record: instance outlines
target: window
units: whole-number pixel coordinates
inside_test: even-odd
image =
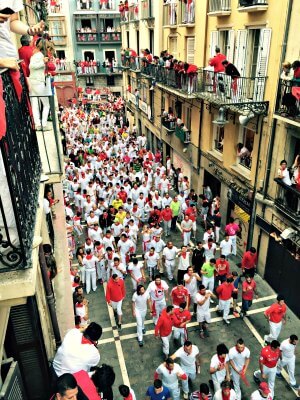
[[[154,51],[154,31],[153,29],[149,29],[149,40],[150,52],[153,53]]]
[[[221,53],[226,55],[226,58],[231,62],[233,62],[234,54],[235,31],[233,30],[220,30],[218,31],[212,31],[210,37],[210,58],[214,57],[215,53],[215,50],[216,46],[220,48]]]
[[[50,19],[49,17],[49,33],[54,44],[55,45],[66,45],[65,21],[65,17],[57,17],[54,19]]]
[[[126,31],[127,46],[127,48],[130,48],[130,38],[129,31]]]
[[[65,51],[63,50],[56,50],[56,54],[58,59],[63,59],[67,56],[65,56]]]
[[[213,149],[221,153],[223,153],[224,139],[224,127],[221,127],[217,125],[214,125],[213,130],[214,128],[213,143]]]
[[[252,155],[255,133],[256,132],[248,128],[244,127],[241,126],[240,129],[239,142],[237,145],[237,163],[249,169],[251,169],[252,163]]]
[[[140,52],[140,33],[138,29],[136,32],[136,37],[137,49],[137,53],[139,56]]]
[[[90,19],[82,19],[81,21],[81,25],[82,29],[91,29],[92,27],[92,23]]]
[[[172,36],[174,37],[169,37],[169,48],[170,54],[172,54],[175,60],[177,57],[177,37]]]
[[[115,86],[115,77],[113,76],[107,76],[107,86]]]
[[[248,33],[248,37],[247,50],[248,55],[246,63],[247,63],[247,76],[254,77],[256,76],[257,66],[260,37],[261,30],[259,29],[250,29]]]
[[[195,44],[195,38],[193,37],[187,37],[186,40],[186,62],[190,64],[194,64],[194,60]]]

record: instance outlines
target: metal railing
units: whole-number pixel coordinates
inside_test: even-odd
[[[31,254],[40,183],[41,163],[37,139],[34,129],[26,80],[22,71],[18,72],[13,72],[3,69],[0,74],[3,86],[2,121],[3,136],[0,141],[0,184],[1,188],[0,199],[0,272],[31,267]]]
[[[189,144],[191,140],[190,141],[190,136],[191,132],[184,126],[183,126],[176,124],[175,131],[175,135],[179,138],[181,142],[185,144]]]
[[[73,0],[76,1],[77,9],[77,10],[82,11],[87,11],[94,10],[94,0]]]
[[[291,119],[300,120],[300,104],[299,100],[300,96],[300,80],[298,79],[288,80],[280,79],[279,84],[277,95],[276,109],[275,113]]]
[[[141,9],[140,11],[141,19],[149,19],[154,18],[153,13],[153,7],[152,0],[142,0],[141,3]]]
[[[252,158],[249,154],[249,156],[239,157],[239,164],[250,170],[251,170],[252,164]]]
[[[231,0],[209,0],[209,13],[212,13],[226,11],[231,11]]]
[[[239,7],[247,7],[259,5],[268,5],[268,1],[266,0],[239,0]]]
[[[166,128],[169,132],[174,132],[176,127],[176,119],[171,120],[166,117],[162,117],[161,122],[162,126]]]
[[[100,38],[100,42],[107,43],[113,42],[113,43],[117,42],[121,42],[122,38],[121,37],[121,32],[103,32],[99,34]]]
[[[99,37],[97,33],[76,33],[76,40],[77,42],[86,43],[94,43],[99,41]]]
[[[276,197],[275,204],[280,211],[284,214],[291,220],[299,225],[300,225],[300,191],[293,187],[288,185],[284,184],[280,178],[275,178],[274,181],[278,184]]]
[[[180,6],[178,3],[179,9],[178,8],[179,13],[178,20],[180,24],[194,24],[195,22],[195,5],[196,1],[194,0],[190,1],[192,2],[183,3],[185,2],[180,2]]]
[[[83,67],[78,65],[78,63],[75,63],[77,76],[78,75],[87,75],[104,74],[108,74],[106,75],[113,74],[120,74],[121,72],[121,66],[117,65],[118,66],[104,66],[103,63],[97,61],[96,65],[92,66]]]
[[[114,11],[118,9],[118,8],[116,0],[108,0],[107,2],[103,2],[99,4],[99,11]]]
[[[264,97],[266,77],[243,77],[233,78],[223,73],[215,73],[204,68],[200,68],[198,72],[198,85],[197,92],[203,94],[208,97],[219,101],[223,103],[242,102],[259,101],[263,101]]]
[[[178,19],[177,8],[177,4],[175,3],[171,3],[173,4],[164,4],[163,7],[163,26],[176,26],[177,24]]]
[[[134,4],[129,6],[129,21],[131,22],[140,20],[139,19],[139,8],[138,4]]]

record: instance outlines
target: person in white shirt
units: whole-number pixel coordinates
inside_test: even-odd
[[[154,280],[154,276],[156,272],[159,268],[160,258],[159,254],[156,252],[155,251],[154,247],[150,247],[150,250],[145,253],[144,258],[144,265],[148,270],[149,279],[152,280]]]
[[[207,243],[203,245],[204,253],[204,257],[206,258],[206,262],[207,262],[211,259],[215,257],[215,255],[217,247],[215,243],[214,243],[212,238],[209,238]]]
[[[155,251],[156,252],[158,253],[160,258],[159,267],[159,271],[161,274],[165,271],[163,271],[162,256],[163,249],[165,248],[166,244],[160,237],[159,235],[155,235],[149,244],[149,248],[154,247]]]
[[[165,265],[169,281],[173,281],[173,275],[175,266],[175,262],[176,256],[179,250],[174,246],[172,241],[168,241],[170,242],[167,242],[167,246],[163,249],[162,255],[162,259]]]
[[[70,330],[65,336],[61,345],[58,349],[53,361],[53,367],[55,372],[58,377],[65,373],[74,373],[81,370],[89,372],[91,368],[97,365],[100,360],[100,354],[96,346],[102,334],[102,327],[95,322],[91,322],[87,328],[82,332],[75,328]]]
[[[241,375],[245,375],[247,371],[249,365],[250,359],[250,350],[246,347],[242,338],[237,340],[236,345],[229,350],[229,359],[231,374],[232,379],[237,400],[241,400],[242,397],[240,385],[240,379]]]
[[[190,299],[189,304],[193,303],[194,305],[194,312],[196,312],[196,307],[197,303],[196,300],[196,296],[198,289],[198,282],[202,281],[201,280],[201,276],[200,278],[199,274],[195,273],[193,267],[189,266],[191,267],[188,267],[187,272],[184,276],[183,278],[184,280],[184,284],[189,293]]]
[[[167,283],[163,280],[161,279],[160,275],[156,275],[154,281],[150,283],[147,289],[148,294],[149,293],[152,304],[152,310],[151,312],[153,319],[154,324],[156,324],[161,313],[164,308],[166,308],[166,301],[168,301],[168,291],[169,287]]]
[[[282,378],[281,371],[283,367],[287,367],[287,369],[289,376],[290,384],[292,388],[297,389],[298,387],[295,377],[295,352],[296,346],[298,342],[298,337],[293,333],[289,338],[283,341],[280,346],[281,354],[281,358],[277,365],[277,371],[276,375],[278,378]]]
[[[232,242],[229,236],[230,235],[225,235],[224,239],[221,241],[220,246],[220,254],[225,256],[226,260],[232,253]]]
[[[96,291],[97,287],[96,280],[96,270],[97,264],[99,260],[94,254],[93,256],[91,249],[87,249],[86,251],[86,255],[83,259],[82,263],[84,267],[85,272],[86,292],[88,295],[91,289],[91,285],[93,291]]]
[[[259,389],[255,391],[251,394],[251,396],[250,400],[273,400],[273,398],[271,394],[271,390],[270,390],[267,382],[261,382],[259,386]]]
[[[221,388],[217,391],[216,391],[214,395],[213,400],[221,400],[225,399],[232,400],[236,400],[238,399],[234,390],[232,389],[231,388],[231,384],[230,382],[225,380],[221,384]]]
[[[291,177],[290,179],[289,171],[287,168],[287,162],[286,160],[282,160],[280,163],[280,167],[278,170],[278,178],[282,180],[283,183],[289,186],[293,185],[292,184]]]
[[[221,344],[217,345],[217,353],[211,358],[210,367],[209,371],[211,375],[214,387],[214,391],[217,392],[221,388],[221,384],[225,379],[230,382],[229,362],[228,349],[225,344],[221,343]]]
[[[199,323],[200,329],[200,338],[204,339],[208,335],[207,326],[211,321],[210,302],[211,297],[216,298],[216,297],[211,291],[206,289],[207,288],[203,285],[199,285],[199,290],[196,294],[195,297],[195,301],[197,305],[197,322]]]
[[[133,252],[134,248],[134,243],[125,235],[127,234],[122,234],[117,246],[121,257],[122,263],[127,267],[128,262],[130,258],[130,254]]]
[[[117,256],[113,259],[113,263],[111,267],[111,275],[115,274],[119,277],[123,279],[125,274],[126,277],[126,269],[123,263],[120,262],[120,258]]]
[[[162,199],[162,207],[163,209],[168,205],[169,207],[173,199],[171,198],[173,197],[170,197],[169,193],[165,193],[164,197]]]
[[[142,347],[143,345],[143,335],[146,331],[145,330],[144,323],[147,312],[147,304],[148,304],[150,312],[152,307],[149,292],[145,290],[145,288],[142,284],[138,284],[136,292],[132,295],[132,315],[136,318],[137,326],[137,338],[139,346]]]
[[[178,349],[171,357],[174,360],[179,357],[180,361],[180,365],[182,369],[187,375],[187,379],[182,381],[182,388],[184,393],[183,397],[186,399],[188,398],[189,389],[189,385],[188,380],[194,381],[196,378],[196,372],[200,373],[200,363],[199,350],[197,346],[192,344],[192,342],[186,340],[183,346]]]
[[[146,278],[144,272],[143,263],[138,261],[137,257],[136,259],[135,257],[130,264],[129,262],[128,270],[131,276],[132,283],[133,287],[133,290],[137,290],[137,286],[142,283],[146,281]]]
[[[155,379],[161,378],[163,385],[167,387],[170,391],[172,400],[180,400],[180,392],[178,380],[186,380],[187,376],[181,367],[170,358],[167,358],[165,362],[160,365],[156,370],[155,375]]]
[[[211,226],[210,229],[209,227],[205,233],[204,233],[203,237],[203,241],[207,244],[209,238],[212,238],[214,241],[215,236],[212,228]]]

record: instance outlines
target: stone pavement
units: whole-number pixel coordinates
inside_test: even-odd
[[[121,399],[117,387],[122,383],[129,384],[134,390],[138,400],[144,399],[146,388],[153,383],[154,371],[163,360],[161,341],[154,338],[153,332],[154,326],[149,314],[146,320],[147,333],[144,337],[144,347],[140,348],[137,344],[135,318],[132,317],[131,308],[132,285],[129,276],[126,280],[127,294],[123,306],[123,324],[120,332],[116,329],[111,310],[109,311],[105,299],[103,286],[98,285],[97,291],[90,293],[87,297],[90,302],[90,319],[101,324],[104,330],[103,334],[99,343],[99,350],[101,354],[101,362],[113,366],[116,374],[116,381],[114,387],[114,399]],[[210,378],[209,369],[210,360],[215,351],[216,345],[222,342],[229,348],[233,346],[238,338],[242,337],[251,352],[251,360],[247,376],[251,387],[246,387],[242,383],[243,400],[250,399],[250,395],[257,387],[253,380],[253,371],[258,369],[258,359],[264,334],[268,334],[268,324],[262,312],[275,301],[276,295],[272,289],[260,276],[256,275],[255,279],[258,285],[259,298],[253,305],[248,318],[243,319],[231,317],[231,324],[227,327],[214,310],[212,314],[212,322],[209,328],[211,336],[205,339],[200,339],[197,324],[193,318],[188,328],[188,336],[191,341],[198,346],[202,357],[201,372],[191,386],[191,390],[199,389],[199,384],[203,382],[207,383]],[[287,323],[283,328],[279,340],[281,341],[287,338],[292,334],[300,334],[300,325],[299,320],[289,309],[287,319]],[[276,399],[285,400],[294,400],[297,396],[285,380],[276,379],[275,391]],[[175,245],[180,248],[182,242],[179,231],[171,237]],[[231,270],[238,269],[236,265],[240,258],[235,257],[230,260]],[[296,366],[296,380],[300,383],[299,356]],[[203,234],[203,229],[199,226],[197,235],[201,241]],[[177,348],[171,339],[171,355]],[[140,243],[137,254],[142,255]],[[175,284],[170,284],[171,288]]]

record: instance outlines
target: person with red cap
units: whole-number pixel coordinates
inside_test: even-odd
[[[259,386],[259,389],[255,391],[251,394],[251,396],[250,400],[272,400],[273,398],[271,394],[271,392],[267,383],[265,382],[261,382]]]

